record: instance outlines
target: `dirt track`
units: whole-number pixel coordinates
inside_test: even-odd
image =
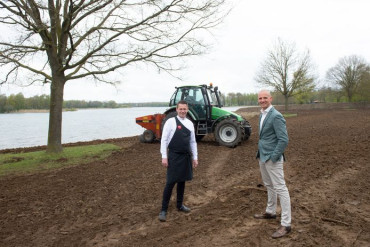
[[[253,214],[265,210],[266,192],[261,182],[258,166],[255,157],[257,142],[257,116],[252,118],[253,133],[251,139],[234,149],[219,146],[211,137],[206,137],[199,145],[199,167],[195,172],[194,180],[186,185],[185,204],[193,209],[190,214],[181,214],[175,210],[174,201],[170,204],[167,223],[159,223],[158,218],[166,172],[161,166],[159,143],[149,144],[139,143],[138,138],[125,138],[106,141],[122,146],[121,150],[101,162],[32,175],[0,177],[0,246],[370,246],[370,173],[369,169],[370,155],[370,109],[363,109],[303,110],[295,110],[299,116],[286,119],[290,141],[286,154],[285,174],[292,201],[292,233],[287,237],[273,241],[270,236],[279,224],[279,220],[261,221],[253,219]]]

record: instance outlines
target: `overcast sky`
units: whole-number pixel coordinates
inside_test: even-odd
[[[345,56],[356,55],[363,57],[369,64],[370,60],[370,22],[369,18],[370,0],[232,0],[235,6],[225,21],[214,33],[213,47],[209,52],[209,54],[187,60],[188,68],[181,73],[183,81],[177,79],[151,68],[144,67],[122,71],[121,84],[115,87],[99,83],[80,81],[70,81],[66,83],[64,100],[95,100],[104,101],[113,100],[118,103],[133,102],[169,101],[176,86],[187,84],[207,84],[211,82],[218,87],[222,93],[238,92],[243,93],[256,93],[259,88],[254,79],[261,63],[265,58],[267,52],[278,38],[288,42],[294,42],[298,51],[302,52],[306,49],[310,50],[312,59],[316,66],[321,84],[325,84],[325,74],[328,69],[336,65],[339,59]],[[0,94],[10,95],[22,92],[27,97],[44,94],[49,94],[49,86],[33,86],[24,88],[6,85],[0,88]]]

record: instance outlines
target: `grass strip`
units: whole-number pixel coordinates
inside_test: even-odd
[[[106,158],[114,151],[120,149],[120,147],[112,144],[99,144],[97,145],[93,145],[70,147],[64,148],[62,153],[56,154],[52,154],[42,151],[19,153],[14,153],[0,154],[0,176],[29,174],[47,170],[76,165],[85,164],[96,160],[100,160]]]
[[[298,114],[296,113],[285,113],[283,114],[284,118],[295,117],[297,117]]]

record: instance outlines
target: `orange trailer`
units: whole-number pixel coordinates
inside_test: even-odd
[[[161,123],[165,116],[165,114],[153,114],[155,115],[150,115],[139,117],[136,118],[136,123],[146,129],[140,137],[140,141],[148,143],[152,142],[156,139],[160,140],[161,136]]]

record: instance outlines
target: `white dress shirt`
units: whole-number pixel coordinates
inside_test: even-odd
[[[172,139],[177,128],[177,126],[175,118],[171,118],[167,120],[165,124],[162,132],[161,143],[160,151],[162,155],[162,158],[167,158],[167,149],[169,144]],[[183,119],[178,116],[175,117],[191,132],[190,141],[190,146],[193,160],[198,160],[197,145],[195,137],[194,125],[193,124],[189,119],[185,118]]]
[[[261,109],[261,114],[262,114],[260,122],[260,132],[261,132],[263,124],[264,121],[269,111],[271,110],[272,106],[271,104],[267,109],[266,107],[266,110]]]

